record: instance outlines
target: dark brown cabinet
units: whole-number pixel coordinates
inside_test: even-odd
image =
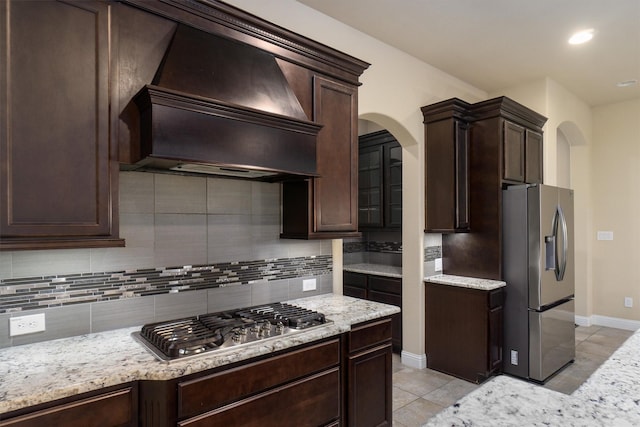
[[[348,272],[344,272],[343,277],[343,293],[344,295],[392,305],[402,308],[402,280],[398,278],[394,278],[367,274]],[[392,345],[393,351],[398,353],[402,351],[402,314],[398,313],[391,316],[392,322]]]
[[[456,98],[428,106],[422,107],[425,129],[425,231],[445,233],[453,232],[468,231],[469,223],[469,104]]]
[[[398,228],[402,227],[402,148],[395,138],[387,131],[384,130],[360,136],[359,141],[358,190],[358,221],[360,229]]]
[[[331,426],[345,425],[361,427],[391,425],[392,409],[392,381],[391,318],[387,317],[351,326],[351,331],[334,338],[301,346],[215,369],[167,381],[141,381],[140,386],[140,427],[193,426],[252,426],[281,425],[285,416],[287,425]]]
[[[487,291],[426,282],[425,297],[425,346],[427,358],[427,367],[476,383],[482,382],[489,376],[500,371],[502,362],[502,332],[504,292],[502,288]]]
[[[507,120],[503,120],[503,151],[504,155],[503,174],[504,181],[511,181],[515,183],[542,183],[542,133],[528,129]]]
[[[357,86],[316,75],[313,78],[313,101],[314,121],[323,126],[318,135],[316,153],[318,177],[303,181],[287,181],[283,183],[282,202],[283,211],[282,238],[327,239],[358,236],[357,205],[357,165],[358,161],[357,140]]]
[[[427,232],[442,232],[443,271],[447,274],[501,280],[501,212],[503,187],[515,184],[542,182],[543,135],[542,128],[547,118],[505,96],[485,101],[470,104],[455,98],[424,107],[426,172],[425,193],[425,223]]]
[[[346,425],[356,427],[392,426],[392,362],[391,337],[391,319],[386,318],[353,326],[348,334],[346,359],[347,379],[346,391],[347,397],[347,408]]]
[[[340,337],[321,342],[310,344],[264,357],[168,381],[147,381],[141,383],[141,408],[146,408],[141,415],[141,426],[156,427],[177,426],[252,426],[281,425],[284,415],[290,425],[310,425],[319,426],[332,425],[340,421],[341,414],[342,354]]]
[[[7,1],[0,4],[0,54],[4,65],[0,71],[0,163],[0,250],[124,246],[124,241],[118,238],[118,177],[117,148],[110,140],[110,116],[111,84],[110,61],[112,45],[110,38],[110,4],[98,1],[70,2],[55,1],[41,2]],[[62,26],[74,31],[61,31]]]
[[[57,426],[80,427],[131,427],[138,426],[137,384],[128,384],[97,393],[90,393],[69,399],[65,399],[64,403],[59,403],[52,405],[47,405],[42,409],[32,408],[26,413],[19,415],[11,415],[4,420],[0,414],[0,427],[28,427]]]

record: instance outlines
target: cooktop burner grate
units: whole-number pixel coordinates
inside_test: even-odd
[[[273,303],[264,305],[217,313],[203,315],[144,325],[139,333],[133,334],[159,358],[166,361],[184,358],[223,348],[231,347],[287,334],[330,323],[322,313],[285,303]]]

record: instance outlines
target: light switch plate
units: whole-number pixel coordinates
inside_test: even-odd
[[[435,261],[435,271],[437,272],[442,271],[442,258],[436,258]]]
[[[610,241],[613,240],[613,231],[598,231],[597,234],[597,240],[606,240]]]

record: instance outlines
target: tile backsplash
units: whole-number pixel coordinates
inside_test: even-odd
[[[0,343],[1,347],[139,324],[184,315],[229,308],[300,297],[332,290],[331,241],[310,241],[279,239],[281,184],[219,178],[135,172],[120,172],[120,236],[126,240],[126,247],[85,249],[0,252]],[[8,338],[8,316],[28,314],[45,311],[47,316],[47,329],[45,333]],[[317,277],[318,287],[314,292],[302,294],[302,278]],[[60,302],[48,298],[47,293],[60,296]],[[13,303],[8,302],[13,291]]]

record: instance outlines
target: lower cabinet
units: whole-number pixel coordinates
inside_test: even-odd
[[[391,340],[392,322],[390,318],[386,318],[354,326],[348,335],[345,360],[347,373],[346,390],[346,425],[355,427],[392,426],[392,355]]]
[[[176,426],[202,427],[207,426],[268,426],[272,425],[325,426],[339,422],[341,414],[341,342],[339,338],[308,345],[250,362],[246,361],[233,365],[168,381],[149,381],[141,383],[141,426],[155,427]]]
[[[402,308],[402,280],[397,278],[349,272],[344,272],[343,277],[343,294],[349,296],[397,306]],[[398,313],[392,316],[392,341],[393,351],[398,353],[402,351],[402,314]]]
[[[491,375],[500,371],[502,363],[502,329],[504,292],[502,288],[487,291],[426,282],[425,297],[425,344],[427,359],[427,367],[479,384]]]
[[[266,356],[167,381],[140,381],[140,427],[196,427],[331,426],[345,425],[357,427],[391,426],[392,408],[392,379],[391,318],[387,317],[352,326],[351,331],[335,338],[304,345]]]
[[[44,405],[34,408],[30,408],[28,412],[15,416],[9,414],[10,418],[4,419],[4,415],[0,415],[0,427],[56,427],[60,426],[71,427],[121,427],[138,425],[138,394],[137,384],[129,384],[110,389],[107,393],[103,390],[99,393],[89,393],[74,397],[53,405]]]

